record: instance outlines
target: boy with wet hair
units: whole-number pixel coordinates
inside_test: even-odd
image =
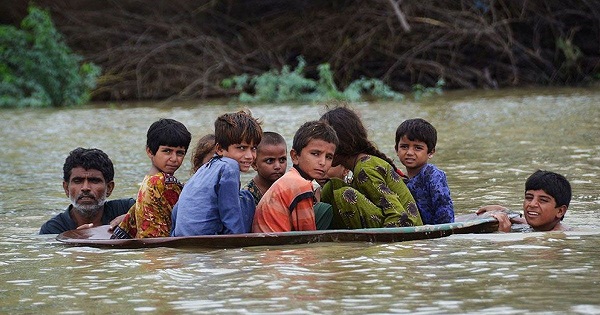
[[[406,168],[408,179],[407,186],[416,202],[424,224],[438,224],[454,222],[454,209],[445,173],[427,161],[433,157],[436,149],[437,132],[433,125],[423,119],[418,118],[406,120],[400,124],[396,131],[395,140],[395,150],[401,162]]]
[[[256,158],[252,166],[257,173],[242,189],[248,190],[253,196],[257,205],[264,194],[276,180],[283,176],[287,169],[287,146],[284,138],[278,133],[268,131],[263,133],[261,141],[257,147]]]
[[[510,218],[506,212],[510,212],[507,208],[499,205],[490,205],[482,207],[476,211],[480,215],[487,212],[499,221],[499,231],[506,232],[510,232],[513,224],[528,224],[534,231],[564,231],[570,228],[561,223],[565,215],[571,200],[572,192],[570,183],[564,176],[553,172],[541,170],[536,170],[527,180],[525,184],[525,192],[523,204],[523,217]]]
[[[174,175],[182,164],[191,140],[191,134],[181,122],[173,119],[159,119],[150,126],[147,132],[146,152],[151,162],[151,167],[146,175],[138,192],[135,205],[131,207],[121,223],[114,230],[111,238],[125,239],[134,238],[165,237],[170,235],[172,224],[171,214],[174,206],[177,202],[183,186]]]
[[[323,229],[328,228],[333,216],[331,207],[314,207],[316,200],[312,182],[315,179],[324,178],[331,165],[338,141],[335,130],[324,121],[311,121],[302,125],[295,134],[290,155],[294,166],[270,187],[258,204],[256,210],[252,227],[253,232],[277,232],[317,230],[317,220]],[[315,213],[315,211],[327,211],[327,213]]]
[[[201,166],[185,185],[179,199],[173,211],[173,225],[172,236],[210,235],[221,234],[237,234],[250,232],[255,208],[254,200],[250,193],[244,190],[240,191],[240,172],[247,172],[256,158],[256,148],[262,137],[262,130],[259,123],[249,112],[240,111],[235,113],[229,113],[219,116],[215,122],[215,154],[209,162]]]

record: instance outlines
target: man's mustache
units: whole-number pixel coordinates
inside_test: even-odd
[[[96,200],[95,196],[91,194],[89,194],[83,193],[85,194],[80,194],[77,198],[77,200],[79,200],[83,198],[92,198],[90,199]]]

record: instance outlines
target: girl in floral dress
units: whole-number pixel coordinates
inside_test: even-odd
[[[402,174],[388,157],[377,149],[368,139],[366,130],[357,114],[347,107],[336,107],[325,113],[320,119],[328,122],[335,129],[340,142],[337,147],[332,166],[342,165],[353,172],[354,176],[349,185],[342,180],[333,178],[323,187],[321,201],[329,203],[333,206],[334,212],[332,228],[352,229],[365,228],[396,227],[414,226],[423,225],[416,203],[405,183]]]

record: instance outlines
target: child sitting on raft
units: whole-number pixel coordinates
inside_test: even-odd
[[[332,215],[330,207],[314,207],[316,202],[312,180],[325,177],[333,159],[338,139],[333,128],[323,121],[311,121],[302,125],[295,134],[290,155],[294,166],[270,187],[257,205],[252,228],[252,232],[272,232],[305,231],[328,228],[330,224]]]
[[[340,179],[333,178],[324,186],[321,195],[321,200],[333,206],[334,213],[332,228],[353,229],[368,228],[418,226],[423,224],[415,201],[391,159],[377,149],[373,143],[368,139],[366,130],[357,114],[347,107],[337,107],[325,113],[320,119],[331,125],[336,132],[340,141],[335,153],[332,166],[342,165],[353,172],[353,178],[350,184],[346,184]]]
[[[191,134],[183,124],[173,119],[160,119],[152,124],[148,130],[146,152],[151,161],[151,167],[144,179],[137,195],[136,203],[131,207],[121,223],[114,230],[111,238],[127,239],[132,238],[161,237],[169,236],[172,224],[171,215],[172,210],[178,199],[182,189],[182,185],[173,174],[182,164],[191,140]]]

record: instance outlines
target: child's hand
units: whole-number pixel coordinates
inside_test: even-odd
[[[123,220],[126,214],[124,214],[117,217],[110,221],[110,226],[108,230],[108,232],[110,232],[112,233],[115,227],[119,225]]]
[[[498,212],[491,212],[489,216],[493,217],[498,220],[499,224],[498,229],[498,231],[503,232],[511,232],[511,228],[512,224],[510,219],[508,215],[506,213],[496,211]]]
[[[84,224],[77,227],[76,229],[78,230],[92,228],[94,226],[93,223],[87,223],[89,224]]]

